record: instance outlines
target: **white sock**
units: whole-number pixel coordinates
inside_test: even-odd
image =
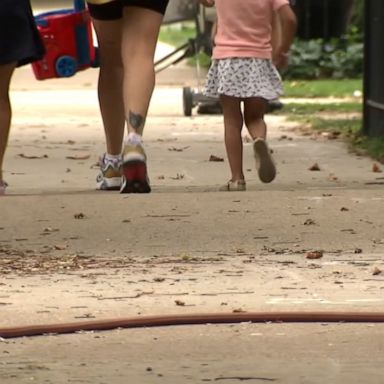
[[[132,144],[137,145],[142,143],[142,136],[137,133],[134,132],[130,132],[128,135],[128,143]]]

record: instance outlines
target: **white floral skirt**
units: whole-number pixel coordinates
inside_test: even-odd
[[[220,95],[224,95],[242,98],[259,97],[268,100],[278,99],[283,93],[281,78],[276,68],[272,63],[271,60],[254,58],[228,58],[213,60],[210,68],[208,72],[204,94],[209,97],[217,97]]]

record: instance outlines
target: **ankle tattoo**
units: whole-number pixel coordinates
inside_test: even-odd
[[[131,111],[129,111],[128,122],[129,124],[137,133],[142,134],[145,122],[145,117],[139,114],[137,114]]]

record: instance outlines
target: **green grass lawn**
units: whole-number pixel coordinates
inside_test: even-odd
[[[170,25],[165,25],[161,26],[159,37],[159,41],[177,47],[182,45],[188,41],[196,36],[196,30],[193,22],[184,22],[182,23],[177,23]]]
[[[320,113],[316,114],[316,105],[305,105],[303,109],[299,108],[300,113],[290,110],[290,105],[285,106],[283,110],[278,112],[281,114],[286,113],[288,120],[301,123],[307,127],[310,126],[312,130],[322,132],[328,132],[344,140],[352,151],[368,156],[384,164],[384,137],[374,138],[368,137],[362,134],[363,125],[362,120],[362,115],[353,110],[350,114],[344,109],[342,104],[340,110],[332,106],[331,108],[323,107]],[[326,116],[321,116],[322,112]],[[339,116],[341,112],[344,116]],[[303,113],[305,111],[308,113]]]
[[[362,83],[362,79],[342,79],[338,80],[332,79],[322,79],[318,80],[296,80],[284,81],[284,97],[301,98],[324,98],[328,97],[343,98],[353,98],[356,91],[361,92],[363,87]]]
[[[314,101],[310,103],[291,102],[293,103],[284,103],[284,108],[281,110],[275,111],[274,114],[280,114],[297,116],[308,115],[319,115],[330,114],[361,113],[363,106],[361,101],[329,102],[331,103],[316,103],[316,100],[312,100]]]
[[[352,151],[369,156],[378,161],[384,164],[384,137],[376,138],[371,138],[363,135],[362,109],[363,107],[362,100],[358,98],[354,98],[354,92],[358,91],[362,92],[362,80],[358,79],[346,79],[342,80],[324,79],[325,80],[297,81],[288,81],[284,82],[286,97],[297,98],[297,102],[285,104],[283,109],[273,113],[286,115],[288,120],[299,122],[306,126],[310,126],[314,131],[327,132],[333,133],[345,141]],[[326,98],[330,97],[329,102],[316,102],[316,98]],[[300,102],[300,98],[313,98],[311,103]],[[341,100],[336,102],[330,98],[341,98]]]
[[[372,138],[362,135],[362,119],[358,116],[353,118],[342,118],[336,119],[312,118],[310,122],[312,129],[324,132],[338,133],[342,139],[345,139],[351,150],[355,151],[355,152],[369,156],[377,160],[382,163],[384,163],[384,137],[378,138]]]

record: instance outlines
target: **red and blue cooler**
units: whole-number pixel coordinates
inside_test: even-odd
[[[92,28],[91,19],[84,0],[74,0],[74,8],[55,11],[45,13],[35,16],[37,27],[42,38],[46,49],[46,53],[42,60],[37,61],[32,64],[33,72],[38,80],[53,78],[70,77],[76,74],[77,72],[88,68],[97,66],[97,51],[93,43]]]

